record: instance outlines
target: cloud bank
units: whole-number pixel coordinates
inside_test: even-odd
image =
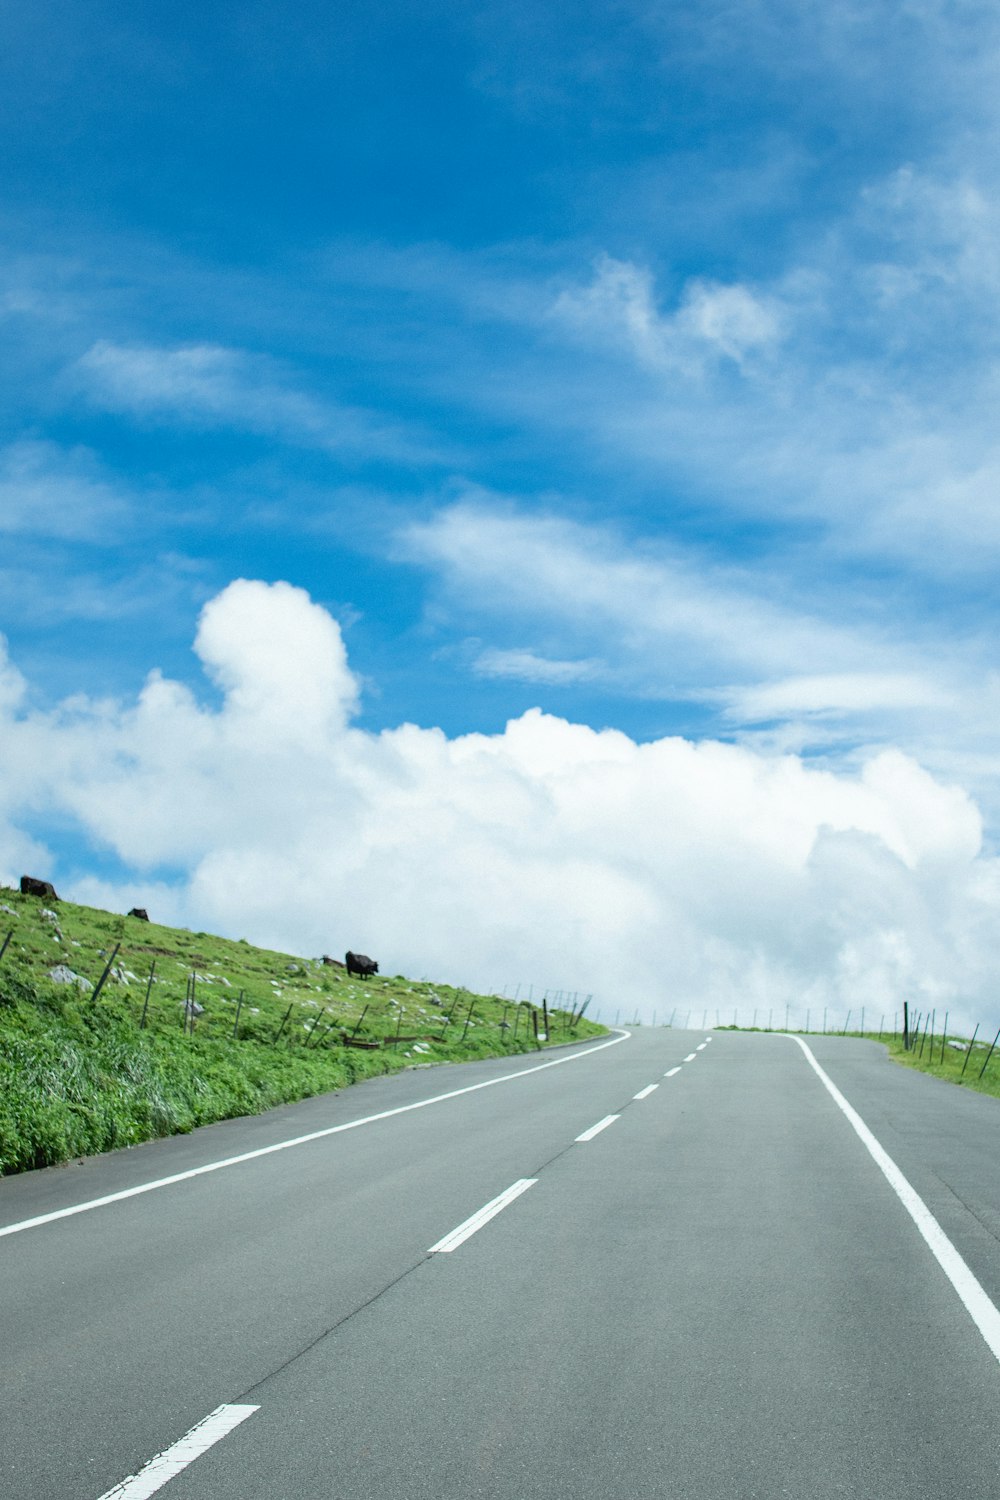
[[[983,854],[979,813],[966,793],[934,778],[908,755],[884,749],[850,775],[725,743],[668,738],[645,744],[532,710],[496,733],[457,736],[407,723],[375,734],[355,725],[358,688],[337,622],[297,587],[239,579],[203,609],[194,648],[217,697],[207,702],[154,670],[134,703],[70,699],[51,712],[33,711],[22,674],[5,660],[0,675],[2,874],[52,874],[64,894],[122,910],[138,900],[160,918],[311,953],[356,947],[378,955],[383,969],[495,988],[519,981],[594,993],[605,1016],[736,1009],[747,1023],[753,1009],[843,1016],[864,1004],[875,1023],[908,1001],[951,1011],[953,1024],[990,1018],[1000,972],[994,937],[1000,909],[1000,863]],[[97,853],[112,850],[129,875],[115,882],[57,865],[39,831],[43,819],[72,819]]]

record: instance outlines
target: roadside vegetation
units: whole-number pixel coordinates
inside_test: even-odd
[[[361,980],[321,958],[304,958],[51,899],[0,889],[0,1051],[0,1175],[53,1164],[269,1108],[407,1067],[527,1052],[604,1033],[606,1028],[563,1011],[550,1011],[547,1036],[541,1012],[529,1005],[399,976]]]
[[[992,1037],[985,1040],[953,1037],[935,1038],[933,1047],[925,1043],[922,1055],[919,1041],[909,1050],[904,1050],[901,1036],[892,1036],[882,1039],[888,1047],[889,1055],[902,1065],[926,1072],[968,1089],[1000,1098],[1000,1045],[991,1048]]]
[[[977,1032],[972,1039],[952,1035],[938,1036],[914,1034],[909,1049],[904,1048],[902,1035],[889,1032],[854,1031],[806,1032],[792,1027],[787,1033],[781,1028],[781,1034],[800,1035],[807,1039],[811,1036],[834,1035],[877,1041],[886,1047],[890,1058],[904,1066],[938,1077],[967,1089],[1000,1098],[1000,1039],[981,1038]],[[768,1031],[772,1028],[727,1026],[713,1028],[728,1031]]]

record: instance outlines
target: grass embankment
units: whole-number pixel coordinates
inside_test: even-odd
[[[0,1175],[51,1164],[252,1113],[405,1067],[534,1051],[536,1045],[529,1006],[396,976],[361,981],[335,966],[205,934],[175,929],[66,902],[37,899],[0,887],[0,941],[12,934],[0,964]],[[549,1046],[603,1033],[603,1026],[550,1011]],[[63,964],[81,981],[58,984],[49,972]],[[95,999],[94,990],[116,945],[120,945],[107,981]],[[190,1026],[187,1000],[193,982],[195,1004],[203,1009]]]
[[[910,1051],[904,1050],[901,1037],[892,1036],[881,1040],[887,1045],[891,1057],[902,1065],[926,1072],[967,1089],[1000,1098],[1000,1045],[989,1056],[991,1038],[984,1041],[976,1040],[970,1049],[969,1039],[953,1037],[945,1039],[942,1059],[942,1038],[934,1038],[933,1049],[928,1038],[921,1057],[919,1041]]]
[[[1000,1098],[1000,1042],[991,1050],[991,1040],[971,1039],[952,1036],[925,1037],[923,1049],[919,1037],[908,1050],[904,1049],[902,1036],[885,1032],[881,1033],[853,1031],[809,1032],[797,1031],[793,1028],[790,1032],[781,1031],[781,1035],[818,1036],[845,1036],[879,1042],[887,1048],[890,1058],[904,1066],[938,1077],[967,1089]],[[713,1028],[717,1030],[765,1031],[765,1028],[724,1026]]]

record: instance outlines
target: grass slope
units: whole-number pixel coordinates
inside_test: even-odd
[[[0,887],[0,944],[10,936],[0,964],[0,1175],[52,1164],[261,1110],[409,1066],[525,1052],[536,1048],[529,1006],[397,976],[350,980],[342,968],[209,935],[174,929],[62,901],[46,901]],[[549,1045],[604,1033],[605,1027],[551,1012]],[[193,976],[195,1002],[203,1009],[189,1030],[186,998]],[[95,1000],[94,991],[117,943],[119,948],[108,978]],[[62,984],[49,976],[63,965],[80,979]]]
[[[993,1049],[989,1040],[948,1037],[924,1038],[923,1048],[918,1039],[910,1050],[904,1050],[902,1037],[891,1033],[852,1032],[798,1032],[784,1033],[806,1037],[824,1035],[847,1036],[879,1042],[886,1047],[890,1058],[904,1066],[933,1075],[967,1089],[1000,1098],[1000,1043]],[[714,1029],[728,1031],[763,1031],[765,1028],[724,1026]]]
[[[922,1056],[919,1042],[911,1051],[904,1051],[901,1037],[882,1038],[888,1047],[889,1054],[895,1061],[919,1071],[927,1072],[970,1090],[1000,1098],[1000,1046],[990,1053],[990,1041],[976,1040],[969,1052],[969,1039],[946,1038],[942,1056],[942,1038],[935,1038],[932,1047],[929,1041],[925,1042]]]

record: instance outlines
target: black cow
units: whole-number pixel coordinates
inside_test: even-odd
[[[348,976],[356,975],[364,980],[378,973],[378,963],[366,955],[353,953],[348,951],[346,955],[346,968]]]
[[[128,913],[127,916],[148,922],[149,920],[147,909],[133,907]]]
[[[50,882],[38,879],[24,874],[20,880],[20,889],[21,893],[54,900],[58,900],[57,894],[53,886]]]

